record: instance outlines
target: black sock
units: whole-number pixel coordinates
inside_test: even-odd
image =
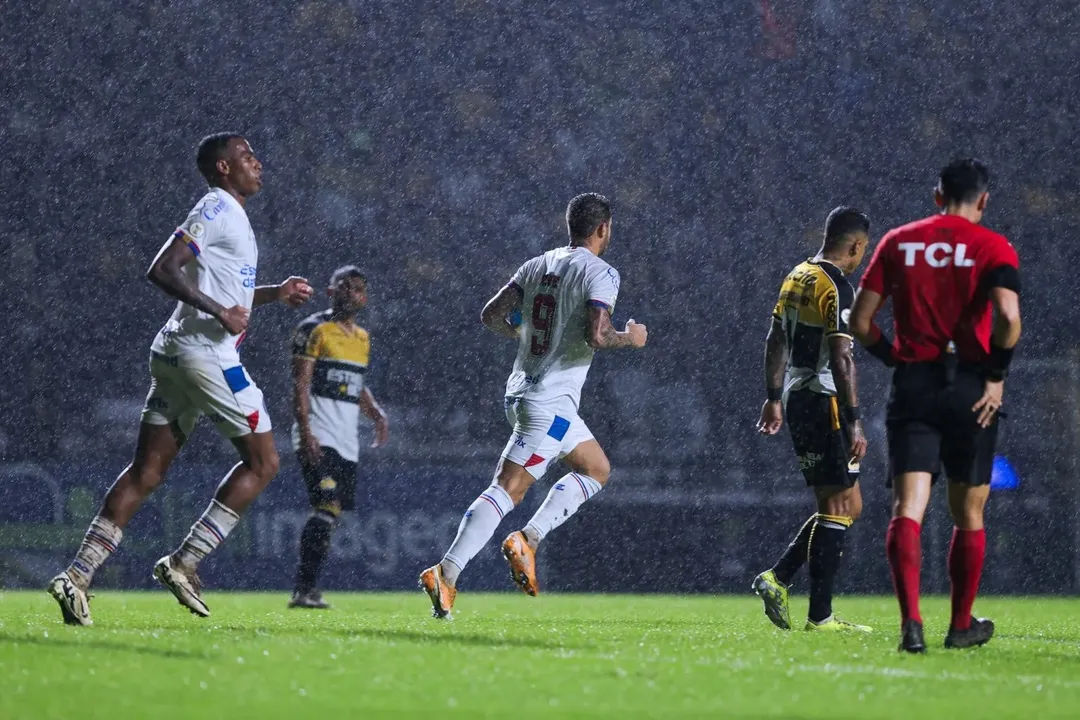
[[[309,518],[302,531],[300,541],[300,561],[297,573],[296,584],[296,592],[301,593],[310,592],[316,588],[322,566],[329,553],[332,534],[336,519],[328,513],[316,510]]]
[[[818,515],[814,523],[809,548],[810,600],[808,618],[814,622],[821,622],[832,615],[832,600],[834,580],[840,563],[847,528],[851,519],[825,515]]]
[[[798,571],[807,560],[809,540],[816,515],[812,515],[804,524],[783,554],[772,569],[778,580],[785,585],[789,584]]]

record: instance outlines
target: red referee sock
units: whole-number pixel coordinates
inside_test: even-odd
[[[921,525],[910,518],[896,517],[890,521],[886,538],[886,551],[903,621],[912,620],[922,623],[919,607],[921,560]]]
[[[985,529],[973,530],[962,530],[954,527],[948,558],[948,565],[951,583],[952,627],[959,630],[968,630],[972,620],[971,609],[977,593],[985,558],[986,542]]]

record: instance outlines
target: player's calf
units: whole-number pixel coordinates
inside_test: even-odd
[[[289,607],[322,607],[322,601],[309,603],[297,602],[297,598],[307,598],[318,595],[317,586],[322,567],[330,551],[332,537],[341,508],[335,504],[328,504],[314,511],[305,524],[300,536],[300,555],[293,597]]]
[[[814,519],[808,540],[807,557],[810,582],[810,599],[808,616],[809,626],[822,627],[833,618],[832,611],[833,587],[842,557],[847,531],[861,511],[862,504],[860,488],[856,480],[850,488],[839,484],[818,486],[814,488],[819,511]]]
[[[179,603],[198,615],[209,616],[209,609],[201,597],[201,583],[196,572],[197,565],[224,541],[239,522],[239,515],[214,498],[203,515],[194,523],[186,538],[175,552],[159,560],[154,566],[154,577],[175,595]]]
[[[116,550],[123,537],[123,530],[107,518],[98,515],[92,521],[86,532],[81,546],[64,574],[84,593],[89,587],[96,571]]]
[[[470,505],[463,517],[454,541],[444,555],[441,566],[445,572],[445,577],[450,586],[456,587],[457,576],[484,546],[491,538],[504,516],[515,507],[515,503],[509,493],[498,483],[493,483]]]
[[[535,549],[548,534],[572,517],[582,505],[602,490],[604,484],[589,476],[576,472],[571,472],[561,478],[553,485],[544,501],[526,525],[523,532],[531,547]]]

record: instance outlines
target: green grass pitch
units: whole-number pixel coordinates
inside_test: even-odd
[[[873,636],[838,636],[774,630],[754,597],[550,595],[532,599],[520,594],[459,595],[457,619],[450,623],[431,620],[426,596],[414,594],[328,594],[336,608],[328,612],[286,610],[284,594],[207,594],[213,617],[201,620],[184,612],[167,593],[102,593],[93,600],[94,628],[65,628],[53,601],[43,592],[0,592],[0,718],[69,718],[115,720],[130,718],[480,718],[592,717],[973,718],[1078,717],[1080,709],[1080,599],[981,598],[976,610],[996,620],[999,633],[987,647],[967,652],[940,649],[947,619],[947,598],[924,600],[930,655],[911,657],[898,655],[895,601],[891,598],[840,598],[836,607],[847,617],[876,626]],[[796,599],[792,612],[805,613],[805,599]]]

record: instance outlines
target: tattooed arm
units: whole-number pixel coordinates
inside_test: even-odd
[[[627,322],[625,331],[621,332],[617,331],[611,323],[610,312],[607,308],[593,305],[589,305],[588,311],[587,344],[594,349],[642,348],[646,345],[648,334],[646,326],[631,319]]]

